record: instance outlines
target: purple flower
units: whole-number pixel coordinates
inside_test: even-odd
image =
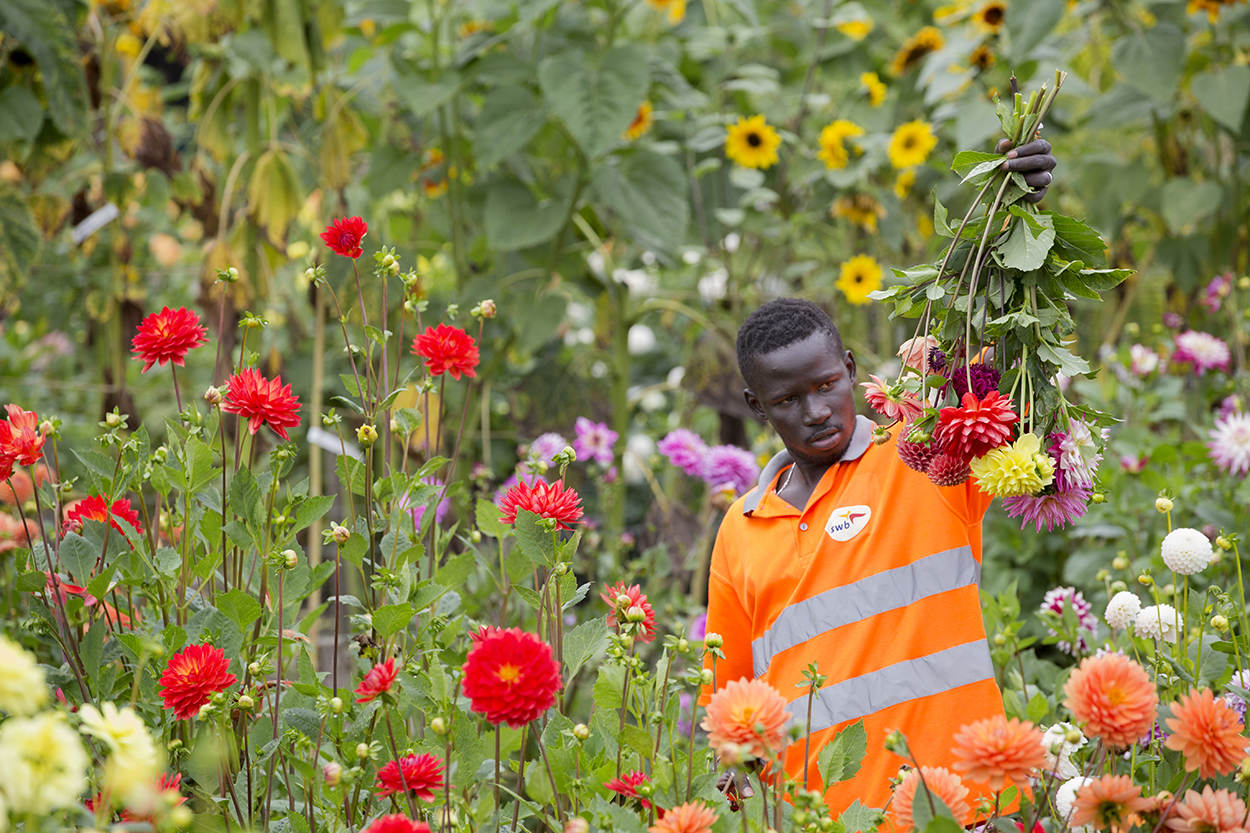
[[[588,418],[578,416],[575,425],[576,436],[573,447],[579,459],[593,459],[603,466],[610,466],[614,460],[613,448],[619,437],[618,433],[601,422],[594,422]]]
[[[962,399],[963,394],[968,392],[968,377],[971,376],[972,384],[972,392],[981,400],[991,391],[996,390],[1000,379],[1000,373],[991,366],[979,363],[970,365],[967,369],[960,367],[952,368],[950,377],[957,399]]]
[[[1021,529],[1025,529],[1030,522],[1035,523],[1035,530],[1039,532],[1044,524],[1048,532],[1063,527],[1081,517],[1086,513],[1091,492],[1087,487],[1069,484],[1067,491],[1057,491],[1051,494],[1014,496],[1002,499],[1002,505],[1008,516],[1022,519]]]
[[[687,429],[679,428],[666,435],[655,447],[668,458],[671,463],[681,469],[688,475],[696,477],[701,476],[703,467],[703,460],[708,451],[707,446],[699,436]]]
[[[708,449],[703,461],[701,476],[712,488],[721,488],[728,484],[733,487],[737,494],[741,494],[754,486],[759,474],[759,468],[753,455],[744,449],[731,445],[719,445]]]
[[[1208,311],[1214,313],[1220,310],[1224,298],[1228,296],[1232,287],[1232,273],[1214,276],[1205,288],[1201,302]]]
[[[690,627],[690,634],[689,638],[696,641],[702,641],[706,635],[706,630],[707,614],[704,612],[695,617]]]
[[[1208,446],[1212,458],[1219,468],[1231,474],[1243,476],[1250,472],[1250,414],[1235,411],[1217,419],[1208,435],[1209,439]]]
[[[1162,318],[1163,324],[1167,327],[1175,329],[1181,327],[1185,320],[1177,313],[1169,311],[1164,313]]]
[[[1085,600],[1081,592],[1072,587],[1056,587],[1047,592],[1039,610],[1052,612],[1062,617],[1065,609],[1070,607],[1076,615],[1078,626],[1078,644],[1075,648],[1065,640],[1058,643],[1058,647],[1065,652],[1071,654],[1088,652],[1086,633],[1092,638],[1096,631],[1096,619],[1092,612],[1092,605]],[[1059,635],[1056,631],[1048,626],[1049,633],[1053,636]]]
[[[437,487],[433,497],[437,497],[441,492],[442,497],[435,511],[435,525],[441,524],[445,518],[450,506],[450,500],[447,496],[441,481],[429,476],[421,478],[421,483]],[[401,507],[410,509],[415,529],[420,531],[422,520],[429,504],[412,506],[409,502],[409,498],[406,494],[401,502]]]
[[[500,487],[493,495],[493,502],[497,505],[507,492],[511,488],[521,482],[531,486],[538,482],[548,482],[542,477],[536,473],[519,469],[503,482]]]
[[[1188,330],[1176,335],[1173,357],[1177,362],[1187,362],[1193,364],[1196,371],[1200,374],[1213,369],[1228,370],[1231,359],[1231,353],[1226,343],[1214,335],[1198,331]]]
[[[1220,403],[1217,414],[1217,419],[1224,419],[1235,413],[1246,411],[1246,402],[1240,394],[1234,393],[1225,397]]]
[[[547,464],[569,444],[563,436],[554,432],[548,432],[541,435],[531,443],[528,449],[528,457]]]
[[[678,733],[684,737],[688,737],[691,730],[691,716],[693,705],[693,696],[688,692],[681,692],[679,695],[679,713],[677,725]]]

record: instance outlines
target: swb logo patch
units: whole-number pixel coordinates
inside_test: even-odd
[[[855,505],[857,506],[842,507],[834,509],[826,523],[825,530],[834,541],[844,542],[852,539],[867,525],[871,516],[871,508],[865,505]]]

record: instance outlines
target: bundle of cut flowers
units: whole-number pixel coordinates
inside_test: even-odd
[[[1070,349],[1075,326],[1067,304],[1078,297],[1094,299],[1126,278],[1130,271],[1103,267],[1105,244],[1094,230],[1076,218],[1038,209],[1022,199],[1031,191],[1020,173],[1002,171],[1003,154],[964,151],[955,156],[952,168],[979,190],[961,221],[952,226],[941,203],[935,204],[934,229],[950,241],[938,262],[895,271],[905,282],[872,295],[893,304],[892,317],[919,318],[914,336],[899,349],[903,367],[893,384],[875,377],[866,384],[869,404],[886,416],[906,422],[897,447],[904,462],[942,486],[957,485],[973,476],[982,491],[1002,498],[1007,513],[1051,530],[1082,515],[1091,497],[1105,438],[1101,426],[1109,416],[1067,401],[1059,379],[1089,373],[1089,363]],[[996,111],[1011,147],[1033,140],[1065,76],[1058,72],[1049,91],[1044,85],[1027,99],[1015,92],[1012,106],[1000,100]]]

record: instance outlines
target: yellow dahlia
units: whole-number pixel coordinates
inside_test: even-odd
[[[76,803],[87,786],[86,770],[88,759],[77,734],[67,723],[62,712],[47,711],[30,718],[14,717],[0,725],[0,781],[9,800],[11,812],[41,815]]]
[[[882,104],[886,96],[888,87],[880,79],[876,72],[866,72],[861,74],[860,79],[860,84],[866,91],[868,95],[870,105],[875,108]]]
[[[113,797],[129,807],[150,804],[163,764],[161,757],[143,721],[131,707],[125,706],[119,709],[112,702],[105,702],[99,709],[89,704],[81,707],[82,731],[101,740],[108,748],[110,753],[104,769],[103,788]]]
[[[871,256],[860,253],[842,264],[839,278],[835,285],[845,296],[850,303],[860,305],[871,302],[867,295],[881,286],[882,278],[882,268]]]
[[[1050,455],[1042,451],[1040,439],[1033,433],[1022,434],[1014,443],[996,448],[971,461],[971,473],[977,480],[981,491],[1000,497],[1006,497],[1036,494],[1054,480],[1054,465]]]
[[[888,154],[892,165],[896,168],[908,168],[923,163],[938,142],[928,122],[917,120],[900,125],[893,133],[888,146]]]
[[[909,193],[915,182],[916,174],[914,168],[910,168],[905,170],[900,171],[896,178],[893,188],[895,195],[900,199],[904,199]]]
[[[846,145],[846,140],[864,134],[864,129],[853,122],[845,119],[838,119],[823,127],[819,138],[820,148],[818,156],[830,169],[838,169],[845,168],[849,161],[850,152]],[[856,146],[855,151],[860,151]]]
[[[726,154],[730,160],[743,167],[761,169],[767,169],[778,161],[777,149],[782,139],[775,129],[769,126],[762,115],[756,115],[746,119],[740,118],[736,123],[727,127],[725,144]]]

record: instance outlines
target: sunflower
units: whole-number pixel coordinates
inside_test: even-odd
[[[972,19],[975,26],[983,32],[996,33],[1000,31],[1004,25],[1006,12],[1006,2],[1002,0],[990,0],[978,10]]]
[[[1217,22],[1222,7],[1233,5],[1241,0],[1189,0],[1186,10],[1188,14],[1192,14],[1205,11],[1211,24]]]
[[[686,0],[646,0],[655,9],[666,12],[670,24],[675,24],[679,23],[684,19],[686,7]]]
[[[866,194],[858,194],[852,197],[840,197],[831,205],[830,214],[834,217],[847,219],[872,234],[876,233],[878,225],[878,217],[885,217],[885,211],[876,200]]]
[[[836,24],[835,28],[840,32],[855,41],[861,41],[871,32],[874,27],[874,21],[870,18],[851,20]]]
[[[895,194],[900,200],[906,198],[914,184],[916,179],[916,174],[914,168],[909,168],[899,172],[896,178],[893,188]]]
[[[727,127],[725,146],[727,156],[738,165],[749,168],[766,169],[778,161],[777,149],[782,139],[775,129],[769,126],[762,115],[756,115],[746,119],[739,118],[736,124]]]
[[[983,72],[992,68],[996,61],[996,57],[993,51],[987,45],[983,44],[975,48],[969,56],[969,63],[979,71]]]
[[[877,73],[873,72],[866,72],[861,74],[860,79],[860,84],[866,91],[868,95],[870,105],[875,108],[882,104],[887,94],[887,87],[880,79]]]
[[[841,290],[849,302],[856,305],[861,305],[869,302],[868,294],[880,287],[882,280],[882,268],[870,255],[860,254],[841,264],[840,276],[835,286]]]
[[[923,163],[938,142],[928,122],[917,120],[900,125],[892,134],[888,147],[888,154],[892,165],[896,168],[908,168]]]
[[[933,26],[925,26],[905,42],[893,59],[890,66],[891,75],[901,75],[910,69],[924,56],[943,47],[945,42],[941,32]]]
[[[823,128],[819,137],[820,149],[818,156],[830,169],[840,169],[845,168],[849,161],[850,152],[844,143],[847,139],[864,134],[864,129],[850,120],[838,119]],[[860,151],[856,146],[855,151]]]
[[[643,101],[640,105],[633,120],[624,132],[624,137],[629,140],[635,140],[639,138],[649,130],[653,122],[652,114],[653,108],[650,101]]]

